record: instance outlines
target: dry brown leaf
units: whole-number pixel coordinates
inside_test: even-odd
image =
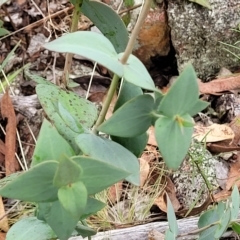
[[[88,98],[89,101],[100,104],[101,103],[103,102],[103,97],[104,99],[105,92],[96,92],[92,94],[91,94]]]
[[[7,232],[9,229],[8,219],[7,216],[5,217],[4,218],[0,220],[0,229],[4,231],[5,232]],[[1,195],[0,198],[0,217],[5,215],[5,210],[4,206]]]
[[[214,194],[213,198],[215,202],[225,201],[230,196],[232,192],[227,190],[221,190],[223,191],[218,192],[220,193]]]
[[[173,183],[169,177],[164,176],[162,179],[165,179],[166,183],[166,185],[165,189],[159,197],[155,199],[154,204],[158,206],[162,211],[167,212],[167,200],[166,195],[167,193],[169,197],[173,206],[175,212],[179,210],[181,207],[181,206],[176,196],[175,187]]]
[[[240,115],[237,115],[231,122],[229,125],[233,131],[235,135],[233,140],[232,143],[237,146],[240,142]]]
[[[234,75],[227,77],[219,79],[214,80],[206,83],[201,82],[201,80],[200,79],[198,83],[199,85],[199,89],[201,94],[209,94],[218,95],[222,92],[240,89],[240,74],[236,75]]]
[[[148,129],[147,134],[149,135],[148,142],[149,145],[157,146],[157,144],[155,136],[155,128],[152,126]]]
[[[229,139],[233,139],[234,137],[234,133],[232,129],[228,126],[223,124],[212,124],[212,125],[207,127],[201,126],[198,125],[194,126],[194,130],[193,137],[194,138],[201,142],[201,141],[212,142],[217,142]]]
[[[147,162],[151,162],[155,160],[160,158],[160,154],[158,150],[156,150],[156,147],[151,145],[147,145],[145,149],[146,149],[143,153],[141,157],[142,158],[146,160]]]
[[[5,155],[5,161],[6,175],[9,175],[19,170],[19,165],[15,158],[16,142],[16,118],[14,110],[11,99],[7,91],[3,96],[1,100],[1,111],[3,118],[7,118],[8,122],[7,123],[6,129],[5,148],[6,146]]]
[[[228,190],[228,191],[233,187],[231,186],[236,185],[239,189],[240,185],[240,153],[237,153],[238,157],[235,162],[233,162],[231,163],[228,177],[226,185],[226,190]]]
[[[204,203],[201,206],[193,208],[189,213],[189,209],[183,209],[179,211],[176,212],[176,215],[179,216],[186,217],[186,213],[188,217],[190,216],[194,216],[199,214],[208,208],[208,207],[213,201],[211,196],[208,196]]]
[[[0,139],[0,165],[4,164],[5,158],[5,151],[6,151],[4,142]]]
[[[119,201],[122,193],[123,188],[122,184],[122,180],[121,182],[119,182],[111,186],[108,191],[108,198],[112,204],[113,203],[114,203]]]
[[[150,169],[149,163],[144,159],[142,158],[139,159],[140,165],[140,187],[143,187],[148,177]]]
[[[240,151],[240,147],[234,144],[233,144],[231,140],[226,140],[224,141],[223,141],[215,143],[208,143],[207,145],[207,149],[212,153],[218,154],[219,153],[235,151]]]

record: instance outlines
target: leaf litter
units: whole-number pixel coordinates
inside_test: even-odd
[[[107,198],[111,204],[112,218],[109,222],[111,223],[109,228],[114,228],[130,226],[150,221],[155,218],[164,219],[166,210],[166,193],[170,197],[177,215],[181,216],[198,214],[205,210],[214,201],[219,201],[225,198],[231,194],[231,188],[234,183],[239,184],[239,170],[240,166],[238,153],[233,155],[226,160],[228,169],[226,177],[221,176],[218,178],[225,181],[223,184],[215,183],[220,185],[222,190],[215,193],[209,188],[202,190],[206,193],[203,201],[199,203],[194,203],[194,199],[199,199],[198,195],[201,193],[201,188],[206,182],[201,182],[200,187],[197,191],[196,195],[192,195],[187,205],[181,197],[172,173],[167,171],[159,161],[161,156],[156,146],[156,141],[154,135],[154,128],[149,129],[149,139],[147,147],[139,160],[141,168],[141,187],[137,189],[125,183],[118,183],[110,188],[108,192]],[[209,162],[209,168],[212,168],[219,160],[211,156],[210,152],[218,151],[217,153],[227,152],[235,150],[239,150],[240,128],[236,119],[235,124],[224,125],[220,122],[218,125],[204,126],[195,125],[197,130],[201,131],[201,138],[209,151],[202,152],[207,154],[207,159],[201,162]],[[207,83],[199,82],[200,93],[206,95],[216,95],[221,96],[223,92],[232,92],[236,93],[240,87],[240,74],[232,76],[226,76]],[[118,208],[126,213],[130,210],[137,209],[141,205],[150,208],[153,206],[161,210],[159,215],[149,209],[144,221],[139,213],[131,216],[130,221],[119,223],[119,219],[114,214]],[[5,162],[6,166],[6,174],[16,171],[18,165],[13,164],[16,159],[12,156],[16,149],[16,137],[14,140],[13,134],[16,128],[11,123],[11,131],[8,131],[9,138],[6,142],[10,148],[9,152],[11,157],[6,159],[12,159],[9,163]],[[188,164],[183,165],[180,174],[184,175],[185,179],[197,181],[197,176],[202,174],[196,172],[195,176],[190,174],[193,171],[188,161]],[[32,63],[41,56],[41,49],[37,47],[33,47],[34,51],[28,48]],[[101,102],[104,92],[101,87],[99,94],[94,95],[97,90],[91,91],[92,98],[97,98],[96,102]],[[54,20],[51,27],[60,30],[66,28],[64,20],[59,24]],[[38,66],[41,70],[48,67],[46,62],[51,62],[51,57],[47,56]],[[41,14],[32,7],[26,12],[33,18]],[[84,84],[80,83],[76,90],[84,95],[86,91],[84,87],[79,90]],[[0,152],[6,156],[6,147],[0,141]],[[37,39],[32,38],[32,46],[41,40],[42,36],[40,32]],[[27,32],[35,32],[34,27],[29,26]],[[85,29],[89,27],[89,22],[86,26],[81,24],[80,28]],[[8,121],[14,121],[10,115],[6,115]],[[54,80],[48,70],[47,78]],[[50,11],[54,12],[57,9],[55,4]],[[22,25],[15,22],[15,28]],[[75,69],[74,71],[76,76],[80,73]],[[24,0],[18,4],[27,4]],[[44,9],[44,2],[39,5]],[[156,171],[161,172],[156,177]],[[7,108],[8,113],[13,111]],[[228,134],[231,127],[232,133]],[[48,18],[49,17],[45,17],[42,22]],[[61,16],[65,17],[62,11]],[[100,217],[96,220],[100,222]],[[87,61],[83,61],[85,65]],[[212,140],[208,140],[211,136]],[[138,203],[134,200],[138,199]],[[0,212],[0,216],[4,213]],[[210,196],[213,195],[213,200]]]

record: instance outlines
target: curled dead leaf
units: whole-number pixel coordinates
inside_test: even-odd
[[[154,200],[154,204],[158,206],[163,212],[167,212],[167,199],[166,195],[167,193],[169,197],[173,206],[175,212],[177,212],[181,207],[181,206],[176,196],[175,187],[173,183],[169,177],[164,176],[162,179],[165,181],[166,185],[164,190],[160,195],[159,197]]]

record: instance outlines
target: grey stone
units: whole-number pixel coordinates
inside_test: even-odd
[[[231,29],[238,29],[240,25],[240,0],[209,0],[212,9],[210,10],[190,1],[184,0],[168,0],[168,10],[167,8],[169,25],[171,28],[171,37],[174,48],[175,48],[179,71],[181,71],[188,62],[192,63],[199,77],[204,80],[217,73],[221,67],[233,69],[239,65],[239,60],[230,53],[224,50],[224,46],[219,42],[224,42],[229,44],[233,44],[240,40],[240,34]],[[240,50],[230,48],[228,49],[240,56]]]

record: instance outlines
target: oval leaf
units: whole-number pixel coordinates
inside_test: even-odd
[[[73,150],[64,138],[60,135],[56,129],[50,122],[45,119],[44,119],[38,138],[36,147],[35,148],[32,159],[32,163],[31,165],[33,166],[42,162],[45,161],[53,159],[57,160],[65,156],[71,157],[71,156],[75,155],[74,151]]]
[[[6,240],[36,240],[51,239],[56,238],[56,235],[49,226],[48,224],[40,220],[39,220],[35,217],[29,217],[21,219],[11,227],[6,236]]]
[[[72,157],[72,160],[79,164],[83,170],[83,174],[81,175],[80,179],[86,187],[88,194],[91,195],[101,191],[112,185],[117,182],[126,178],[126,177],[131,174],[127,172],[114,166],[101,161],[95,159],[82,156],[75,156],[77,157]]]
[[[154,102],[153,98],[149,95],[141,95],[127,102],[114,113],[112,117],[105,122],[99,126],[98,130],[99,130],[108,134],[121,137],[134,137],[142,134],[147,131],[147,130],[151,124],[152,117],[151,116],[151,112],[153,108]]]
[[[58,165],[58,161],[48,161],[39,164],[35,166],[28,171],[22,174],[11,182],[7,184],[2,188],[0,190],[0,195],[10,198],[33,202],[38,202],[55,201],[57,198],[57,193],[58,189],[53,185],[53,178],[55,174]]]
[[[38,209],[44,219],[49,225],[60,239],[68,239],[72,234],[79,220],[79,216],[74,216],[72,215],[67,211],[63,207],[58,200],[54,202],[46,203],[39,203],[38,205]]]
[[[223,214],[220,220],[220,222],[217,226],[217,228],[214,235],[215,239],[219,239],[227,229],[231,219],[230,220],[231,216],[231,210],[229,207]]]
[[[57,187],[59,188],[73,183],[79,181],[80,175],[82,171],[81,167],[73,161],[72,160],[65,157],[62,159],[60,159],[57,170],[53,180],[53,184]]]
[[[64,53],[68,53],[77,54],[97,62],[104,66],[108,69],[116,74],[120,77],[124,76],[123,75],[123,67],[118,58],[116,51],[111,43],[107,38],[100,34],[95,32],[83,31],[77,31],[79,32],[70,33],[66,34],[59,38],[51,42],[43,45],[45,48],[52,51]]]
[[[79,147],[84,154],[91,157],[102,161],[110,164],[118,168],[126,171],[132,174],[126,178],[126,180],[138,186],[140,182],[140,169],[138,160],[133,154],[123,147],[117,143],[112,141],[105,138],[102,138],[93,134],[81,134],[76,137],[76,142]]]
[[[77,153],[79,150],[75,143],[74,138],[80,133],[84,131],[84,128],[91,128],[97,117],[97,111],[96,106],[87,100],[80,97],[74,93],[63,90],[56,86],[45,85],[40,83],[36,88],[37,94],[40,102],[44,110],[58,131],[69,143]],[[72,130],[72,121],[75,120],[76,124],[75,125],[80,129],[76,130]],[[62,108],[59,112],[59,101],[64,109],[64,112]],[[72,118],[66,115],[66,110],[70,114]],[[66,117],[62,117],[63,113]]]
[[[70,213],[71,215],[80,217],[80,216],[85,208],[86,207],[88,194],[85,185],[80,181],[69,185],[61,187],[58,191],[58,198],[61,204],[66,210],[66,211]]]
[[[193,115],[194,111],[193,107],[198,107],[198,110],[198,111],[203,110],[199,108],[199,106],[202,107],[206,106],[205,105],[197,104],[199,100],[199,91],[197,81],[197,77],[193,68],[192,65],[188,65],[180,75],[171,87],[160,103],[158,110],[159,111],[164,115],[170,117],[171,117],[177,114],[181,115],[188,114],[189,112]]]
[[[128,41],[128,32],[123,22],[119,16],[112,8],[105,4],[100,2],[94,1],[84,0],[81,9],[82,13],[90,19],[93,23],[103,34],[106,37],[110,40],[114,47],[117,53],[123,52],[125,49],[127,45]]]
[[[158,119],[155,124],[155,134],[157,143],[164,160],[168,168],[175,170],[180,166],[185,157],[190,146],[192,133],[193,133],[193,127],[185,127],[177,122],[174,118],[165,117],[165,116]],[[182,118],[189,122],[193,119],[188,115],[186,115]]]
[[[126,64],[124,64],[124,79],[129,82],[144,89],[155,91],[157,91],[157,88],[156,90],[155,85],[150,75],[143,64],[138,58],[131,54],[128,59]],[[120,60],[123,54],[123,53],[120,53],[119,56]]]
[[[116,142],[123,146],[133,153],[137,158],[141,155],[145,148],[148,140],[148,134],[146,133],[142,133],[144,134],[135,137],[129,138],[124,138],[115,136],[111,136],[111,139]],[[114,110],[115,111],[128,101],[137,96],[142,95],[143,95],[143,92],[141,88],[134,85],[124,80],[121,89],[118,99],[115,105]]]

